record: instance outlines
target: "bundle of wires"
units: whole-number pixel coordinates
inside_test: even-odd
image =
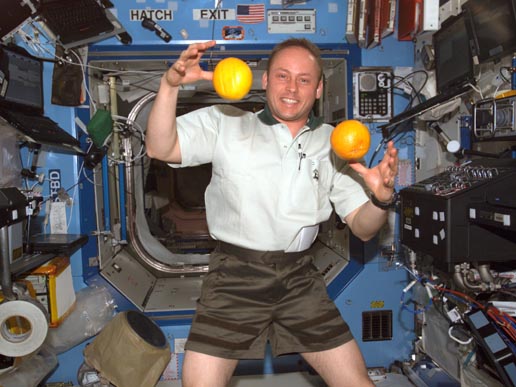
[[[502,331],[514,348],[516,341],[516,319],[492,305],[489,304],[485,305],[477,301],[465,294],[458,291],[449,289],[439,286],[433,287],[438,291],[467,305],[472,309],[479,309],[484,311],[486,315],[490,317],[497,327]]]
[[[398,76],[394,77],[395,82],[393,82],[393,89],[405,90],[398,85],[403,84],[407,85],[411,91],[410,95],[404,94],[409,100],[404,110],[410,109],[416,99],[421,103],[423,98],[421,92],[424,88],[428,79],[428,74],[422,70],[416,70],[403,77]],[[387,132],[383,132],[383,138],[375,149],[369,161],[369,168],[371,168],[377,156],[382,148],[386,146],[389,141],[399,141],[410,133],[412,128],[412,124],[411,119],[400,123]],[[418,74],[423,74],[425,78],[418,90],[415,87],[409,79]]]

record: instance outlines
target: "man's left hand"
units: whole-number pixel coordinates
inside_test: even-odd
[[[394,190],[395,180],[398,170],[398,152],[394,145],[393,141],[389,141],[383,159],[379,164],[372,168],[368,168],[358,162],[350,162],[350,167],[354,169],[357,173],[361,175],[366,185],[379,201],[388,202],[391,200]]]

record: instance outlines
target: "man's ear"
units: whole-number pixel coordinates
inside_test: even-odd
[[[319,83],[316,90],[316,99],[319,99],[321,97],[323,89],[323,83],[322,78],[319,82]]]
[[[267,72],[265,71],[262,76],[262,89],[266,89],[268,82]]]

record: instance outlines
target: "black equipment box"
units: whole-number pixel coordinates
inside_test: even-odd
[[[25,195],[16,188],[14,187],[9,187],[7,188],[0,188],[0,228],[4,227],[4,226],[13,224],[23,220],[27,217],[26,208],[28,201]]]
[[[433,257],[435,266],[445,270],[452,271],[454,265],[462,262],[489,261],[503,262],[513,260],[516,252],[516,166],[516,159],[480,159],[459,167],[449,167],[446,171],[417,183],[400,191],[401,203],[401,243],[416,252],[424,253]]]

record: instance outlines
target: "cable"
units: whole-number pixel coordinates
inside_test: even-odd
[[[215,25],[216,19],[213,19],[212,26],[211,40],[216,40],[214,39],[215,35]],[[211,66],[212,62],[213,52],[213,47],[212,49],[210,49],[209,63]],[[216,5],[215,8],[215,9],[219,9],[221,6],[222,0],[218,0]]]
[[[406,266],[402,264],[402,268],[404,268],[414,278],[402,291],[400,299],[401,308],[415,315],[420,314],[430,309],[433,304],[433,297],[431,293],[430,284],[416,273],[412,271]],[[414,310],[408,308],[405,300],[405,296],[408,291],[419,282],[425,289],[429,297],[429,301],[422,309]]]
[[[129,161],[132,163],[146,155],[145,148],[145,134],[143,129],[140,124],[135,121],[130,120],[126,117],[117,115],[111,115],[116,120],[121,120],[126,122],[126,129],[131,129],[135,127],[136,131],[131,132],[132,134],[137,133],[140,135],[141,146],[139,152]],[[110,158],[110,160],[118,164],[125,163],[125,161],[115,160]],[[119,123],[115,121],[118,128]],[[122,132],[125,130],[117,129]]]
[[[373,152],[370,159],[368,167],[371,168],[375,159],[379,153],[382,146],[386,146],[389,141],[394,141],[395,138],[400,135],[405,135],[409,133],[411,128],[410,121],[403,121],[394,127],[390,132],[388,136],[383,138],[377,146]]]
[[[451,325],[448,330],[448,336],[453,340],[458,343],[462,345],[466,345],[470,344],[473,340],[473,337],[470,337],[467,341],[463,341],[453,336],[452,332],[455,327],[455,325]]]
[[[487,306],[487,307],[465,294],[457,291],[445,288],[441,286],[435,286],[434,288],[438,291],[443,292],[456,299],[462,302],[466,301],[466,304],[471,308],[475,307],[482,310],[500,327],[504,330],[509,337],[514,341],[516,341],[516,320],[510,316],[506,313],[501,311],[497,308],[491,305]]]
[[[70,215],[69,220],[67,224],[67,230],[69,230],[73,216],[73,207],[75,203],[75,197],[77,193],[77,191],[78,185],[75,185],[74,190],[71,197],[72,200],[70,210]],[[83,168],[84,168],[84,160],[81,164],[79,171],[77,175],[77,176],[81,176]]]
[[[369,167],[371,167],[373,161],[376,156],[381,148],[381,146],[386,144],[396,136],[397,136],[399,132],[403,132],[412,130],[411,121],[407,119],[398,123],[391,129],[388,132],[384,133],[384,137],[383,139],[375,150],[370,160]],[[416,96],[421,101],[421,92],[424,88],[428,80],[428,73],[423,70],[417,70],[407,75],[400,80],[397,84],[405,82],[408,77],[420,73],[425,74],[425,79],[421,87],[416,91],[415,87],[411,83],[407,83],[412,89],[415,93],[415,96],[411,96],[411,97],[405,108],[402,112],[408,111],[412,106],[413,101]]]
[[[469,86],[474,90],[480,95],[481,99],[484,99],[483,94],[481,90],[481,89],[474,85],[470,83],[467,85]]]
[[[86,174],[87,169],[85,168],[83,168],[82,172],[84,176],[85,179],[93,185],[99,187],[100,187],[103,185],[99,183],[100,184],[95,183],[93,179],[92,181],[91,178]],[[90,171],[95,175],[97,170],[93,169]]]
[[[81,57],[80,56],[74,49],[70,51],[74,54],[78,61],[82,71],[81,70],[82,76],[82,81],[85,91],[87,94],[89,98],[91,104],[93,108],[93,113],[97,112],[97,107],[95,101],[92,96],[91,92],[86,81],[86,69],[83,62]]]
[[[422,70],[417,70],[408,74],[403,77],[395,76],[394,79],[398,79],[399,77],[399,82],[393,84],[393,88],[394,87],[401,83],[406,83],[411,89],[414,93],[414,96],[411,95],[411,96],[408,107],[407,108],[411,107],[414,100],[417,97],[420,102],[422,102],[421,96],[421,92],[425,87],[428,80],[428,74],[426,71]],[[424,74],[425,78],[422,84],[418,90],[417,90],[411,82],[407,81],[408,77],[412,77],[417,74]]]

